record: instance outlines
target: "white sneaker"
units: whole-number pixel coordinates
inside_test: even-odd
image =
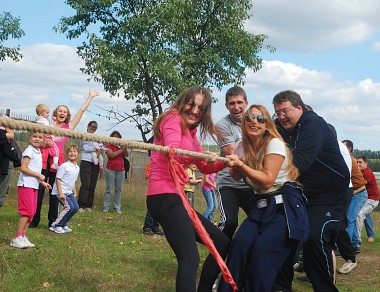
[[[347,260],[349,261],[346,261],[343,265],[338,271],[342,274],[346,274],[352,271],[357,265],[357,261],[353,263],[351,260]]]
[[[64,226],[62,229],[67,233],[73,232],[72,231],[72,229],[67,226]]]
[[[35,246],[35,244],[31,243],[27,237],[25,236],[24,235],[23,239],[25,243],[27,246],[27,247],[34,248]]]
[[[15,238],[10,242],[10,246],[17,248],[24,249],[24,248],[28,248],[28,247],[24,240],[22,236],[19,236]]]
[[[55,232],[56,233],[61,234],[65,233],[65,231],[62,227],[56,226],[54,227],[52,226],[48,229]]]
[[[80,212],[84,212],[86,210],[83,208],[79,208],[78,212],[79,211]]]

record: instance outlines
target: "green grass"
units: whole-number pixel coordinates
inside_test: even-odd
[[[18,219],[17,208],[17,198],[15,186],[16,174],[10,192],[4,205],[0,210],[0,291],[175,291],[176,257],[163,236],[147,236],[142,234],[142,227],[146,212],[145,201],[146,182],[124,184],[123,192],[122,215],[101,212],[105,182],[101,179],[98,184],[94,212],[77,213],[69,223],[74,232],[70,234],[55,234],[47,229],[47,193],[44,202],[40,227],[28,231],[29,239],[37,245],[35,249],[20,250],[10,247],[9,243],[14,235]],[[380,239],[370,244],[366,242],[366,234],[363,238],[362,252],[358,257],[359,265],[350,275],[338,275],[337,282],[340,291],[380,291]],[[296,278],[301,275],[296,273],[294,284],[294,291],[312,291],[311,285],[300,282]],[[202,212],[205,207],[204,199],[198,188],[196,194],[196,209]],[[374,219],[379,235],[380,218],[379,212],[375,212]],[[207,250],[199,244],[202,261],[207,257]],[[338,257],[338,267],[343,261]],[[215,220],[220,217],[216,213]]]

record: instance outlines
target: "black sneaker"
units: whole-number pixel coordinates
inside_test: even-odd
[[[154,231],[153,233],[152,228],[148,227],[144,227],[143,229],[143,233],[146,235],[154,235]]]
[[[353,246],[353,250],[355,254],[359,254],[361,251],[361,250],[360,246]]]
[[[151,227],[153,228],[151,229],[154,234],[159,235],[164,235],[163,231],[159,228],[161,227],[156,226],[155,227]]]

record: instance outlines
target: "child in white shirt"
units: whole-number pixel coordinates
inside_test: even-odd
[[[72,232],[72,229],[67,226],[67,224],[72,217],[78,212],[79,208],[76,198],[77,193],[75,187],[75,183],[78,177],[79,173],[79,167],[76,161],[79,155],[79,150],[78,146],[73,144],[66,148],[66,154],[68,161],[67,161],[59,166],[56,176],[56,180],[51,194],[57,196],[61,204],[64,208],[56,220],[56,221],[51,224],[50,230],[57,233],[65,233]]]

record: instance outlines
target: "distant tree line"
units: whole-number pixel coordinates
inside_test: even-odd
[[[356,157],[360,155],[366,156],[368,160],[368,164],[371,169],[376,172],[380,172],[380,151],[364,150],[362,150],[354,149],[353,153],[354,157]]]

